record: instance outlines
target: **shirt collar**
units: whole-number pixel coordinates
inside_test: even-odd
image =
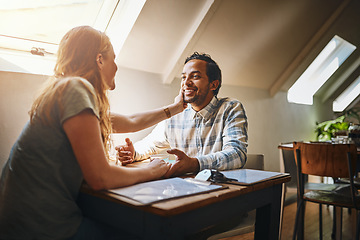
[[[192,109],[191,105],[189,103],[190,107],[189,107],[190,109],[191,116],[193,119],[196,115],[196,113],[206,120],[207,121],[211,116],[214,112],[214,110],[218,104],[219,101],[215,95],[210,102],[209,103],[209,104],[204,107],[204,108],[197,112],[196,111]]]

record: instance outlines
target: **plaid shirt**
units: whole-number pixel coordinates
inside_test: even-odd
[[[169,148],[176,148],[183,151],[190,157],[195,157],[199,160],[200,171],[204,169],[212,169],[225,170],[239,168],[243,167],[247,158],[247,142],[248,138],[247,133],[247,118],[242,104],[237,100],[226,98],[219,98],[214,97],[208,105],[198,112],[194,111],[189,103],[189,107],[181,113],[159,123],[149,135],[134,145],[136,150],[135,160],[147,159],[150,155],[158,153]]]

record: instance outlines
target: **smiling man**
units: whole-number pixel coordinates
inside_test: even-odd
[[[227,98],[218,98],[217,95],[221,86],[221,70],[215,61],[207,54],[200,54],[196,52],[186,59],[181,78],[181,91],[183,92],[185,102],[189,103],[187,108],[183,112],[164,121],[158,124],[150,134],[142,140],[134,144],[128,139],[126,139],[126,145],[117,147],[118,151],[118,157],[123,165],[136,161],[142,160],[165,149],[172,148],[166,152],[176,155],[176,159],[166,176],[178,176],[187,173],[195,173],[204,169],[211,169],[226,170],[239,168],[243,167],[246,162],[247,156],[247,128],[248,124],[244,108],[238,100]]]

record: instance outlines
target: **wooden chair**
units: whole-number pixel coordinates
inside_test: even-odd
[[[304,240],[304,228],[305,204],[307,201],[319,204],[319,239],[322,239],[322,204],[332,205],[341,209],[344,207],[356,209],[357,215],[356,239],[359,239],[360,217],[359,211],[360,207],[360,198],[354,186],[353,179],[357,158],[357,153],[356,146],[352,144],[307,143],[300,143],[294,142],[294,153],[297,166],[297,173],[298,182],[297,197],[298,205],[294,229],[293,239]],[[342,178],[346,177],[350,179],[350,183],[328,184],[322,184],[322,187],[318,187],[319,190],[304,191],[304,175],[314,175],[323,177]],[[341,235],[341,228],[337,228],[337,234]]]

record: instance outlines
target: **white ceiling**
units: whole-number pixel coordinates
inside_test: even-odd
[[[105,8],[107,15],[97,15],[99,22],[104,23],[103,30],[108,23],[106,32],[113,41],[117,55],[117,62],[119,66],[159,75],[165,85],[180,77],[185,58],[195,51],[209,53],[218,63],[223,73],[223,84],[267,90],[272,97],[279,91],[287,91],[331,39],[337,35],[354,45],[360,47],[359,14],[360,0],[190,0],[107,0],[103,3],[110,4]],[[323,102],[334,99],[360,75],[360,51],[358,47],[316,94]],[[34,57],[26,50],[27,57],[19,65],[19,56],[13,52],[0,57],[0,71],[16,71],[37,73],[27,69],[30,57]],[[25,21],[20,19],[25,10],[19,7],[7,13],[15,21],[5,21],[15,32],[19,31],[19,24]],[[42,11],[51,15],[52,8],[36,8],[34,14]],[[65,23],[54,18],[55,29],[61,33],[61,29],[55,26]],[[33,34],[38,34],[45,29],[41,27],[34,29]],[[75,5],[76,9],[86,12],[84,6]],[[12,39],[11,43],[14,44],[16,39]],[[43,66],[42,63],[32,65]],[[6,20],[2,13],[1,18]],[[74,7],[71,3],[68,7]],[[11,57],[16,58],[12,62]]]
[[[118,55],[117,62],[120,66],[161,75],[164,83],[171,83],[175,77],[179,77],[185,58],[195,51],[208,53],[218,62],[223,74],[223,84],[241,86],[268,90],[271,95],[275,95],[279,90],[287,90],[296,79],[296,74],[309,64],[316,55],[334,35],[334,31],[341,26],[340,36],[349,41],[345,36],[341,36],[344,26],[337,24],[347,17],[346,11],[354,7],[360,9],[359,0],[275,0],[271,1],[263,0],[147,0],[127,39]],[[357,42],[352,44],[359,46],[360,38],[360,33],[358,29],[359,17],[356,24],[351,24],[345,27],[347,31],[343,35],[350,34]]]

